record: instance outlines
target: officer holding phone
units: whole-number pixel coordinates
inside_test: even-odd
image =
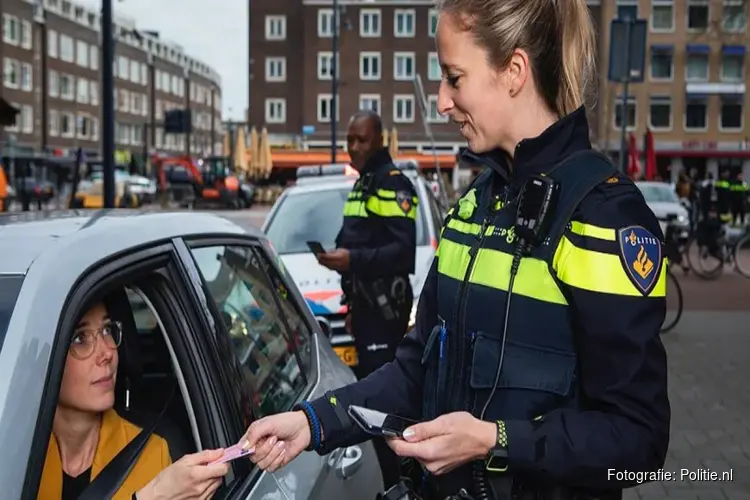
[[[416,458],[428,473],[416,480],[423,498],[442,500],[447,497],[504,500],[615,500],[636,482],[611,471],[655,472],[663,466],[669,442],[670,408],[668,399],[666,355],[659,334],[666,312],[665,267],[660,226],[638,189],[602,155],[591,150],[584,99],[587,76],[596,75],[594,33],[585,1],[513,0],[482,2],[446,0],[441,1],[436,40],[443,75],[437,109],[459,124],[469,146],[467,156],[486,167],[449,212],[433,265],[420,296],[415,328],[400,344],[395,360],[362,381],[298,406],[296,411],[265,418],[250,425],[246,439],[257,448],[254,460],[260,467],[275,470],[306,449],[323,454],[367,439],[378,425],[397,431],[399,423],[356,409],[360,407],[419,421],[388,441],[399,456]],[[285,452],[274,451],[268,439],[282,440]]]
[[[410,180],[396,167],[383,143],[382,123],[380,117],[372,111],[360,111],[351,118],[347,134],[348,151],[354,168],[360,173],[344,207],[343,225],[337,237],[337,249],[327,252],[314,242],[307,242],[321,264],[342,274],[342,286],[349,311],[347,322],[357,348],[358,362],[355,372],[359,378],[363,378],[395,358],[396,347],[405,335],[413,302],[413,293],[409,279],[415,268],[416,238],[417,194]],[[399,481],[398,458],[381,439],[375,444],[383,471],[384,482],[389,486]]]

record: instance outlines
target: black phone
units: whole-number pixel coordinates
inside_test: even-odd
[[[385,413],[355,405],[350,405],[347,412],[354,422],[367,433],[375,436],[394,437],[402,437],[404,431],[409,427],[418,423],[417,421],[394,415]]]
[[[310,250],[316,255],[326,253],[326,251],[320,242],[316,241],[307,241],[306,243]]]

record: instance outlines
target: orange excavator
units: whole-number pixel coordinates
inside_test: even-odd
[[[158,189],[168,200],[177,202],[184,206],[194,206],[198,204],[206,204],[222,206],[227,208],[236,209],[241,207],[240,181],[227,166],[228,164],[220,158],[210,158],[206,160],[196,160],[188,156],[155,156],[152,160],[152,164],[156,170],[158,181]]]

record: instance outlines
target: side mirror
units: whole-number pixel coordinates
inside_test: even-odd
[[[316,321],[318,322],[325,336],[329,338],[332,336],[333,329],[330,322],[327,318],[320,316],[315,316]]]

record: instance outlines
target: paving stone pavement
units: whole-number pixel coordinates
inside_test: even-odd
[[[679,499],[684,500],[750,500],[750,358],[750,312],[709,312],[687,311],[674,332],[666,333],[663,339],[668,352],[670,400],[672,409],[671,440],[664,471],[675,473],[676,480],[650,483],[625,491],[624,500]],[[712,481],[695,477],[691,480],[679,477],[683,470],[695,473],[708,470],[718,473],[719,479],[724,472],[731,471],[731,480]],[[745,294],[750,304],[750,288]]]

